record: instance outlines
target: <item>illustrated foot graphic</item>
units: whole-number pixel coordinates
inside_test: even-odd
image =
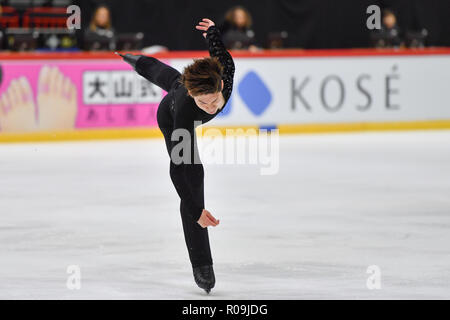
[[[40,130],[63,130],[74,129],[77,112],[77,90],[70,78],[64,76],[57,67],[53,67],[43,66],[39,75],[37,101],[38,102],[39,116],[38,124]]]
[[[28,132],[37,130],[37,124],[35,114],[35,104],[33,100],[33,93],[29,81],[24,77],[20,77],[20,78],[12,80],[8,89],[4,92],[0,98],[0,127],[2,132],[12,133],[17,132]]]

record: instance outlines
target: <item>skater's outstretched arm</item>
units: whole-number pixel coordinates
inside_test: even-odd
[[[141,55],[135,55],[127,54],[122,56],[126,62],[130,64],[136,71],[139,74],[148,80],[164,90],[168,92],[173,88],[179,84],[178,80],[181,75],[177,70],[169,66],[155,58]]]
[[[223,66],[224,70],[223,76],[224,86],[222,93],[226,102],[230,98],[232,90],[233,84],[233,80],[235,71],[235,67],[233,59],[231,55],[227,50],[222,40],[221,35],[219,29],[215,26],[214,22],[209,19],[204,18],[199,24],[196,28],[199,30],[207,31],[203,35],[208,41],[208,49],[211,57],[217,57]]]

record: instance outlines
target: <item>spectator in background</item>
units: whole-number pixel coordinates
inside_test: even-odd
[[[383,11],[383,16],[381,29],[376,37],[377,38],[376,47],[388,48],[392,47],[397,48],[403,46],[403,42],[401,36],[401,31],[397,24],[397,18],[394,12],[388,8]]]
[[[8,47],[8,43],[6,35],[5,30],[0,22],[0,50],[6,50]],[[1,19],[2,11],[2,7],[0,4],[0,17]]]
[[[112,37],[114,34],[114,29],[112,28],[111,15],[109,8],[101,4],[95,11],[90,23],[89,27],[89,31],[98,35],[103,36]]]
[[[248,10],[241,6],[235,6],[227,11],[224,22],[222,24],[219,28],[223,36],[224,43],[227,49],[236,50],[246,50],[255,51],[259,50],[256,44],[254,31],[251,29],[252,23],[252,18]]]
[[[84,37],[83,45],[84,49],[89,51],[106,50],[115,50],[116,45],[115,38],[115,34],[114,30],[112,26],[111,18],[111,14],[109,9],[106,5],[101,5],[95,10],[88,28],[86,29]]]

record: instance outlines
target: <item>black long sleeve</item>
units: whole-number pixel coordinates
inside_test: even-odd
[[[215,26],[210,26],[207,31],[208,49],[211,57],[217,57],[223,66],[224,70],[223,76],[224,86],[222,93],[227,102],[230,98],[233,86],[233,80],[235,71],[235,67],[234,62],[231,55],[227,50],[222,40],[221,35],[219,29]]]

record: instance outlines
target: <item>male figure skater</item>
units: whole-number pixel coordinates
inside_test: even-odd
[[[214,118],[224,107],[231,95],[235,68],[232,57],[223,44],[220,33],[212,20],[204,18],[196,27],[207,40],[210,57],[196,60],[184,69],[182,74],[173,68],[152,57],[138,56],[127,54],[122,57],[143,77],[168,92],[159,105],[157,112],[157,123],[164,136],[167,150],[171,159],[170,168],[170,176],[178,194],[181,199],[180,208],[185,240],[193,270],[194,278],[197,285],[208,293],[215,286],[215,279],[207,229],[208,226],[216,226],[220,223],[204,206],[204,172],[202,164],[199,159],[195,133],[196,121],[207,122]],[[184,147],[189,146],[188,162],[184,160],[180,163],[176,158],[186,159],[183,155],[183,148],[180,153],[172,152],[177,143],[182,143]],[[188,138],[177,142],[180,131],[176,129],[183,129],[190,133]]]

